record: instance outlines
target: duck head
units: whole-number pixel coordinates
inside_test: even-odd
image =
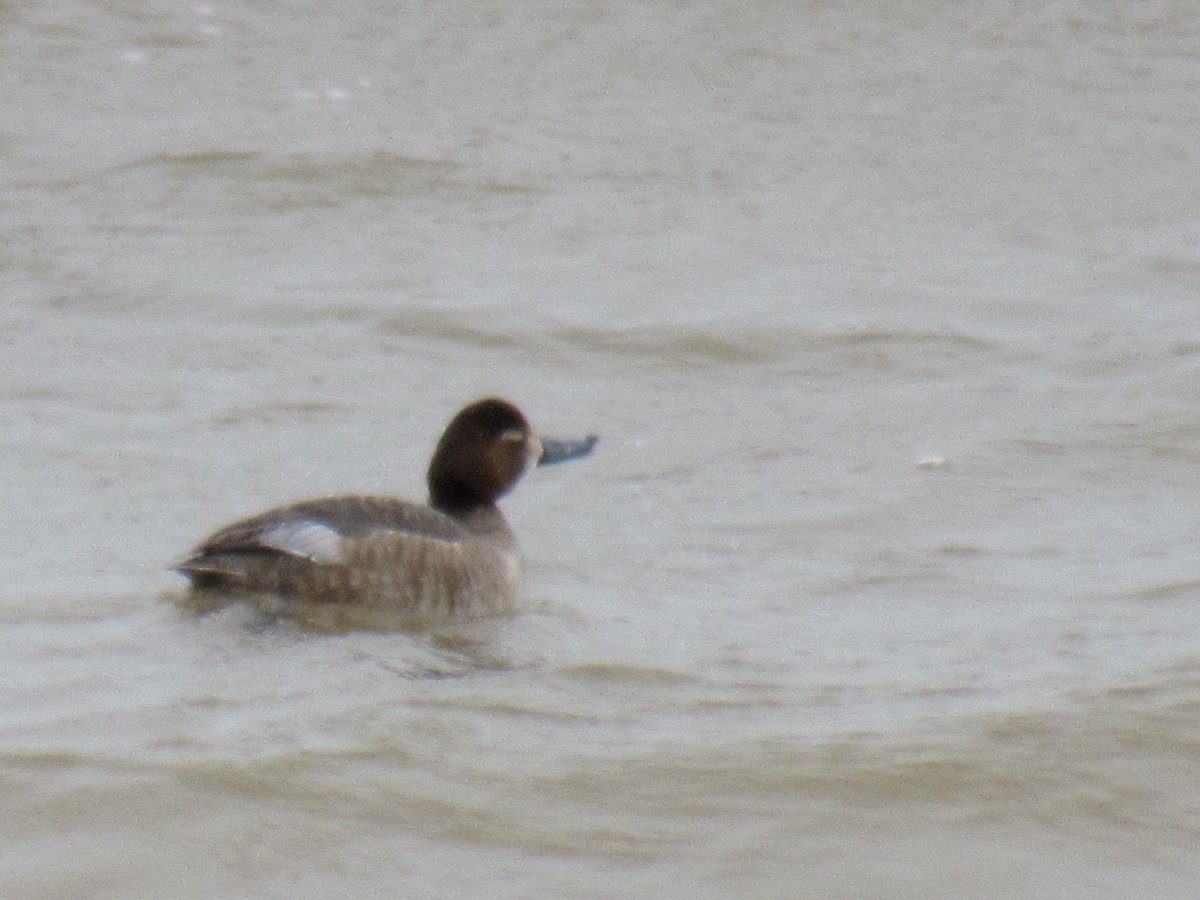
[[[539,438],[518,408],[506,400],[490,397],[472,403],[459,412],[446,427],[434,452],[427,475],[431,507],[456,512],[491,504],[510,491],[531,465],[547,465],[581,457],[589,453],[599,439],[593,434],[581,440],[565,441]]]

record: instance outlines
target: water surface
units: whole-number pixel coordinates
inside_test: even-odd
[[[8,664],[0,722],[3,893],[22,897],[624,896],[1194,898],[1200,878],[1200,569],[1198,250],[1200,32],[1179,3],[927,4],[578,2],[312,5],[30,4],[0,8],[4,65],[0,274],[0,462],[5,478],[0,644]],[[312,631],[238,607],[196,616],[165,566],[216,525],[288,499],[349,490],[422,498],[425,461],[446,419],[468,400],[493,392],[514,399],[547,434],[602,433],[592,459],[531,475],[504,504],[528,556],[527,608],[517,617],[418,634]]]

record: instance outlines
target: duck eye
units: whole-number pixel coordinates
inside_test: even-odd
[[[522,442],[527,438],[524,430],[515,428],[502,431],[499,436],[499,441],[510,443],[517,443]]]

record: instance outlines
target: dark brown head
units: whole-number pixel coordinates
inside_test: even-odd
[[[511,490],[530,465],[562,461],[582,455],[590,451],[595,442],[594,436],[579,442],[547,442],[547,451],[553,446],[554,452],[544,452],[542,443],[518,408],[506,400],[490,397],[472,403],[457,414],[447,426],[434,452],[427,475],[431,507],[456,514],[490,504]]]

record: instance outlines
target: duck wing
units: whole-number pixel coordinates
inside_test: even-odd
[[[301,501],[232,523],[210,535],[172,569],[192,578],[198,586],[241,584],[248,586],[261,581],[261,574],[289,558],[319,565],[335,566],[348,563],[354,545],[385,531],[393,541],[421,539],[454,543],[469,536],[461,524],[432,508],[393,498],[349,495]]]

